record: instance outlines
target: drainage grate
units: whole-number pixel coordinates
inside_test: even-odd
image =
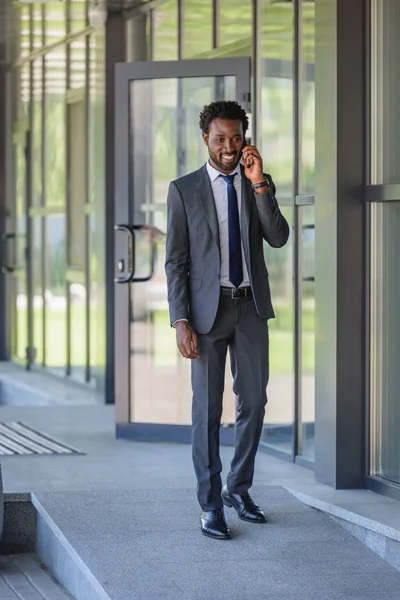
[[[0,422],[0,455],[71,455],[82,454],[81,452],[54,439],[30,427],[22,422]]]

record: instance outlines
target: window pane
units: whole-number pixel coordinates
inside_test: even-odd
[[[261,135],[262,143],[261,148],[265,163],[265,167],[272,176],[276,184],[280,196],[293,195],[293,48],[294,38],[293,21],[294,15],[292,2],[281,3],[277,4],[271,0],[262,0],[262,21],[261,25],[262,41],[262,112]]]
[[[86,163],[85,133],[86,129],[85,106],[85,100],[83,99],[68,105],[69,118],[69,146],[70,152],[69,163],[70,167],[69,172],[69,195],[68,218],[68,245],[67,258],[68,266],[83,269],[85,265],[85,215],[86,175],[85,171]]]
[[[32,231],[33,235],[32,244],[32,266],[33,288],[33,345],[36,350],[36,356],[35,360],[36,364],[42,364],[44,359],[43,348],[43,309],[44,302],[42,288],[42,241],[43,221],[42,217],[37,217],[32,220]]]
[[[398,258],[400,250],[400,202],[371,204],[371,298],[370,362],[371,406],[371,474],[379,476],[400,484],[400,401],[399,397],[400,383],[399,359],[400,353],[400,321],[399,317],[400,295],[400,272],[398,266]]]
[[[45,280],[46,284],[45,295],[46,309],[45,313],[46,325],[46,365],[53,368],[57,374],[64,375],[66,362],[66,301],[65,278],[65,216],[51,216],[45,219],[46,235],[46,267]]]
[[[168,0],[163,4],[159,5],[153,12],[154,37],[153,60],[178,60],[178,11],[177,0]]]
[[[43,45],[43,41],[42,37],[43,33],[42,10],[42,4],[34,4],[33,9],[33,49],[41,48]]]
[[[46,203],[50,206],[65,206],[65,198],[66,126],[65,94],[66,90],[66,52],[65,47],[60,47],[45,56],[46,74],[45,124],[46,128]]]
[[[46,46],[53,43],[66,35],[66,20],[65,18],[66,2],[50,2],[45,4],[44,8],[45,10],[45,32]]]
[[[301,194],[311,194],[314,192],[315,168],[315,3],[303,0],[302,9],[302,27],[301,50],[302,65],[301,94],[301,156],[299,189]]]
[[[69,89],[81,89],[85,87],[86,77],[86,37],[76,40],[70,44],[70,72]]]
[[[184,9],[183,16],[184,20],[183,31],[183,48],[182,53],[184,59],[192,58],[205,53],[212,49],[212,0],[184,0]]]
[[[35,206],[41,205],[43,200],[42,193],[42,167],[43,145],[42,135],[43,99],[43,59],[39,58],[33,62],[33,85],[32,138],[32,157],[33,161],[32,168],[33,187],[32,192],[32,204]]]
[[[25,56],[29,54],[30,50],[30,22],[29,7],[25,6],[20,8],[20,36],[21,34],[20,41],[20,55]]]
[[[90,330],[90,360],[91,374],[94,378],[99,389],[104,389],[106,351],[105,278],[105,255],[104,240],[105,222],[104,218],[105,210],[105,173],[104,169],[105,131],[105,39],[104,30],[97,32],[90,37],[90,74],[89,97],[89,185],[90,203],[92,208],[90,218]]]
[[[85,28],[86,24],[86,0],[70,0],[70,31],[73,32],[77,30],[81,30]]]
[[[73,378],[84,383],[86,374],[86,348],[87,344],[86,323],[86,291],[85,286],[80,283],[70,283],[68,287],[69,289],[70,311],[70,373]]]
[[[396,0],[371,0],[371,158],[371,184],[391,184],[400,183],[400,72],[398,64],[398,57],[400,53],[400,39],[399,35],[400,21],[400,3]]]
[[[266,408],[265,425],[262,440],[282,451],[291,453],[293,434],[293,309],[292,274],[292,234],[284,248],[274,249],[265,244],[265,255],[268,268],[272,299],[276,318],[269,321],[270,357],[270,378],[267,391],[268,403]],[[292,207],[283,207],[281,211],[292,228]]]
[[[302,227],[301,270],[301,379],[301,430],[299,438],[299,453],[309,459],[314,460],[315,397],[315,283],[313,279],[315,275],[315,211],[314,206],[303,206],[301,210],[300,222]]]
[[[227,53],[223,56],[252,56],[252,4],[251,0],[220,0],[220,35],[219,46],[226,46]]]

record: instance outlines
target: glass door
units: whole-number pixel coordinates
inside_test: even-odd
[[[117,66],[116,83],[116,178],[115,198],[116,208],[115,264],[116,272],[115,305],[117,435],[138,439],[190,441],[191,403],[190,362],[180,356],[175,343],[175,331],[170,327],[164,266],[165,258],[165,238],[167,218],[166,201],[170,181],[200,168],[206,161],[208,156],[198,124],[200,113],[204,106],[215,100],[235,99],[249,110],[250,59],[225,59],[217,60],[123,64]],[[232,439],[236,413],[235,398],[228,384],[224,404],[221,437],[228,444]]]

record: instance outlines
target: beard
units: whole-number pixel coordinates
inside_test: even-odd
[[[235,152],[235,156],[236,160],[228,165],[224,164],[222,157],[223,151],[218,155],[211,150],[210,146],[208,146],[208,150],[210,159],[217,167],[219,170],[230,173],[235,169],[239,162],[241,157],[239,153]]]

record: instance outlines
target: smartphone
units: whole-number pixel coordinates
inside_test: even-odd
[[[247,162],[246,164],[247,168],[251,167],[254,162],[254,161],[251,157]],[[248,144],[248,140],[245,138],[243,145],[243,148],[247,146]]]

